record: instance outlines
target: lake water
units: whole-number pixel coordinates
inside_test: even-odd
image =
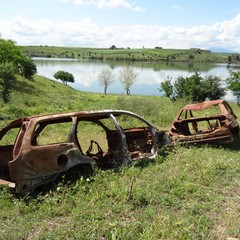
[[[49,78],[55,80],[53,76],[55,72],[60,70],[67,71],[73,74],[76,82],[68,84],[77,90],[84,91],[102,93],[104,92],[103,86],[99,85],[98,76],[99,72],[104,68],[110,68],[113,72],[115,76],[115,81],[107,88],[107,93],[118,94],[126,94],[121,84],[118,79],[120,71],[126,63],[83,60],[69,59],[33,58],[34,62],[37,66],[38,74]],[[207,76],[211,75],[218,76],[223,80],[230,76],[227,64],[195,64],[191,65],[188,63],[172,63],[168,64],[150,63],[131,63],[131,67],[138,73],[137,80],[130,88],[131,94],[142,95],[150,95],[159,96],[163,94],[159,92],[160,83],[166,79],[169,75],[174,80],[179,76],[187,77],[197,72],[202,74],[202,76]],[[235,99],[229,91],[225,97],[225,99],[229,101],[234,101]]]

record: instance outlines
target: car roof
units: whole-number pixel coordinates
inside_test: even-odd
[[[211,101],[207,101],[199,103],[193,104],[189,104],[183,107],[182,110],[200,110],[200,111],[212,106],[215,106],[221,103],[225,102],[225,100],[209,100]]]
[[[153,126],[150,122],[138,115],[132,112],[123,110],[92,110],[90,111],[69,112],[68,112],[53,114],[47,114],[31,116],[20,118],[13,121],[8,124],[7,127],[12,127],[10,126],[19,127],[23,122],[36,121],[40,121],[58,119],[72,117],[77,117],[90,120],[91,119],[99,120],[100,119],[109,118],[110,115],[117,117],[121,115],[127,115],[138,118],[140,120],[144,122],[149,126]]]

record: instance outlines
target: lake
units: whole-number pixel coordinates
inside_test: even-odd
[[[99,85],[98,76],[99,72],[104,68],[110,68],[113,72],[115,76],[115,81],[107,88],[107,93],[112,94],[126,94],[121,84],[118,79],[119,73],[120,71],[126,63],[120,62],[90,61],[92,60],[63,59],[49,58],[34,58],[33,60],[37,67],[38,74],[49,78],[55,80],[53,76],[55,72],[60,70],[67,71],[73,74],[75,81],[74,83],[70,83],[69,85],[78,90],[83,91],[101,93],[104,91],[103,86]],[[163,94],[159,92],[160,83],[166,79],[169,75],[174,80],[179,76],[187,77],[197,72],[202,74],[202,76],[207,76],[211,75],[218,76],[223,80],[230,76],[227,64],[205,64],[199,63],[195,64],[183,63],[147,63],[131,62],[130,64],[138,74],[137,80],[130,89],[132,95],[148,95],[159,96]],[[229,101],[235,101],[235,99],[229,91],[225,97],[225,99]],[[233,68],[238,66],[232,66]]]

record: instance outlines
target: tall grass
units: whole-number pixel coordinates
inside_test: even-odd
[[[81,178],[74,182],[62,182],[39,195],[22,198],[17,198],[4,189],[0,192],[1,200],[1,220],[2,224],[1,235],[2,239],[99,239],[103,236],[107,239],[226,239],[231,237],[235,238],[239,237],[239,214],[239,173],[240,165],[233,151],[227,148],[217,148],[207,146],[203,147],[176,148],[168,154],[164,161],[157,158],[155,162],[143,167],[134,166],[117,172],[105,171],[99,171],[93,177],[85,179]],[[131,182],[133,178],[131,198],[128,198]]]

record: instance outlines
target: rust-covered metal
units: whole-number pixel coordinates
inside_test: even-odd
[[[237,120],[237,117],[228,103],[224,100],[212,100],[199,103],[186,105],[179,111],[171,126],[170,131],[170,136],[175,143],[179,142],[186,143],[216,143],[214,144],[222,143],[226,144],[232,142],[234,136],[239,136],[239,124]]]
[[[72,170],[79,170],[84,169],[93,170],[97,167],[104,169],[109,169],[128,164],[141,158],[154,158],[157,154],[158,150],[165,144],[171,143],[164,131],[160,131],[149,122],[138,115],[131,112],[120,110],[103,110],[101,111],[86,111],[34,116],[18,119],[10,123],[0,131],[0,184],[15,188],[17,193],[26,193],[33,190],[37,187],[55,180],[60,175],[68,172]],[[124,127],[126,117],[133,119],[129,122],[133,124],[137,121],[143,126]],[[97,138],[102,133],[104,137],[100,139],[103,143],[96,142],[93,138]],[[8,142],[8,138],[12,138],[12,141]],[[90,144],[88,148],[84,146]],[[96,152],[92,152],[94,148]],[[104,148],[100,145],[103,144]]]

